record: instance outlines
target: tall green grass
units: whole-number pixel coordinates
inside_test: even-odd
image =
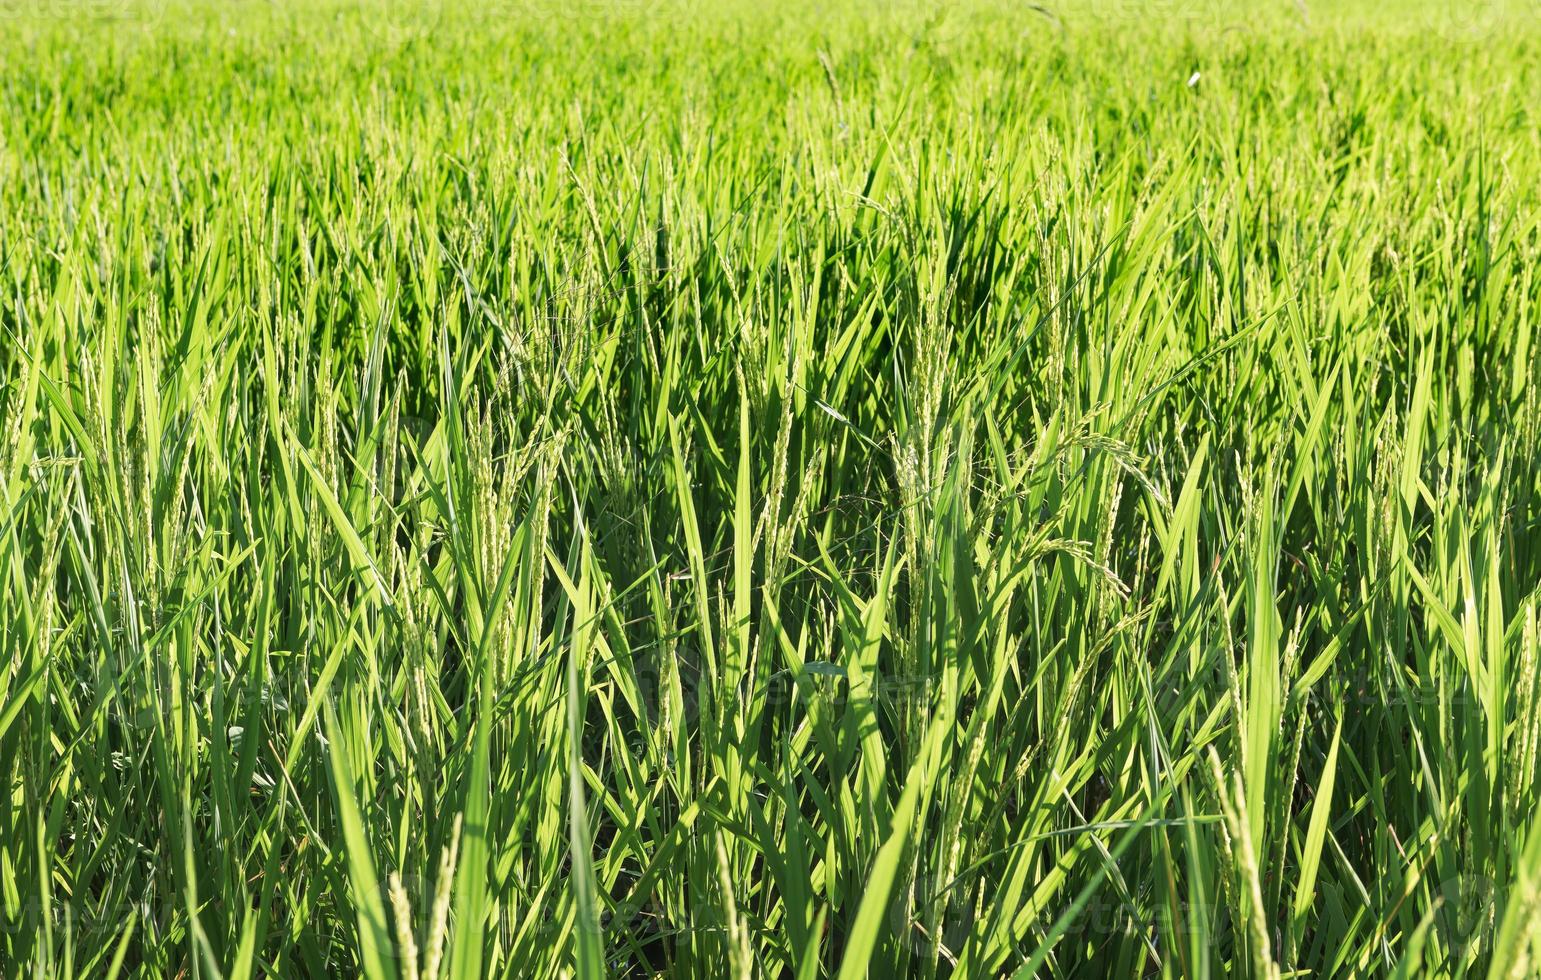
[[[1330,7],[1320,4],[701,4],[679,1],[477,6],[124,0],[89,6],[0,2],[0,952],[2,977],[503,976],[1531,976],[1541,969],[1538,588],[1540,581],[1541,37],[1523,5]]]

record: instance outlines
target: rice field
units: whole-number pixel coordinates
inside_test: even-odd
[[[0,978],[363,976],[391,980],[553,977],[1531,977],[1541,972],[1541,273],[1541,7],[1530,0],[934,2],[627,0],[0,0]]]

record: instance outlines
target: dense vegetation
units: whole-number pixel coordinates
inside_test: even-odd
[[[487,7],[239,0],[0,1],[0,976],[781,976],[1529,976],[1541,969],[1539,591],[1540,577],[1541,29],[1522,0],[1469,5],[880,3],[517,0]]]

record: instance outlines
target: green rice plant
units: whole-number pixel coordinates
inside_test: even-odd
[[[0,977],[594,977],[1533,976],[1540,968],[1541,398],[1535,333],[1541,316],[1541,36],[1526,4],[1072,3],[705,4],[690,0],[439,2],[0,1],[0,849]]]

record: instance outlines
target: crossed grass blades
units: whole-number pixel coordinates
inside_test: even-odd
[[[660,3],[552,19],[437,7],[432,31],[384,46],[368,5],[157,5],[153,22],[32,15],[9,22],[0,73],[0,974],[7,977],[496,976],[1531,976],[1538,965],[1538,602],[1541,550],[1537,369],[1540,37],[1523,17],[1479,37],[1441,31],[1447,8],[1207,7],[1200,17],[1130,19],[1126,6],[1045,8],[972,0],[947,7]]]

